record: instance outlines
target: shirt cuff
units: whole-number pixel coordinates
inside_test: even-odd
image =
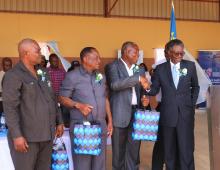
[[[148,93],[152,90],[150,89],[146,90],[146,92]]]

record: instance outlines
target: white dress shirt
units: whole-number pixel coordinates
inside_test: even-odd
[[[122,57],[121,60],[124,64],[126,68],[127,72],[129,76],[133,76],[134,72],[133,74],[133,68],[136,66],[134,64],[129,68],[125,62],[126,61],[123,61]],[[133,105],[137,105],[137,97],[135,89],[135,87],[132,87],[132,99],[131,104]]]
[[[180,62],[176,64],[172,63],[170,60],[171,68],[171,73],[175,64],[177,71],[178,70],[180,69]],[[177,82],[179,82],[179,77],[180,77],[178,73]],[[173,79],[173,81],[174,81],[174,80]]]
[[[156,98],[157,101],[160,102],[161,102],[162,95],[161,90],[160,88],[160,90],[157,97]],[[171,68],[171,72],[172,72],[174,65],[175,64],[170,61]],[[179,70],[180,68],[180,62],[176,64],[176,69]],[[145,91],[150,92],[151,89]],[[178,82],[179,80],[179,75],[178,77]]]

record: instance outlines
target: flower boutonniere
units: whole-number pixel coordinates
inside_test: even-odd
[[[51,87],[51,81],[49,79],[47,82],[48,87]]]
[[[37,70],[37,75],[41,77],[41,81],[43,81],[43,83],[46,79],[46,72],[40,69]]]
[[[182,68],[184,69],[179,69],[179,75],[182,76],[186,76],[187,74],[187,68]]]
[[[96,75],[95,82],[100,84],[102,79],[103,79],[103,75],[100,73],[96,73]]]
[[[137,73],[141,70],[140,69],[139,67],[136,63],[133,69],[133,72],[136,73]]]

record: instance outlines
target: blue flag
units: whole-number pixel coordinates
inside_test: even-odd
[[[176,39],[177,38],[176,31],[176,19],[175,18],[174,5],[172,1],[171,17],[170,18],[170,40]]]

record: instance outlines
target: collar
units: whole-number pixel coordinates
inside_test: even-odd
[[[84,65],[80,65],[79,69],[81,74],[83,75],[88,74],[88,75],[92,75],[97,72],[95,71],[91,73],[86,70],[83,66]]]
[[[26,72],[30,72],[29,71],[22,61],[20,60],[17,65],[19,68]]]
[[[63,69],[58,68],[60,67],[56,68],[49,67],[48,69],[54,71],[59,71]]]
[[[133,69],[135,66],[135,64],[131,64],[133,65],[129,68],[126,62],[121,58],[120,58],[123,63],[125,66],[127,70],[133,70]]]
[[[171,68],[173,68],[174,64],[178,70],[179,68],[180,70],[180,62],[176,64],[172,63],[171,59],[170,62]]]
[[[22,70],[24,72],[28,73],[33,79],[37,81],[36,77],[34,77],[24,64],[21,60],[20,60],[16,66],[14,66],[18,69]],[[35,69],[36,69],[36,68],[35,67]]]

